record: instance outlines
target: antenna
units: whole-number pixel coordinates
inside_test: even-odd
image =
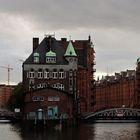
[[[107,68],[107,77],[109,75],[108,72],[108,65]]]

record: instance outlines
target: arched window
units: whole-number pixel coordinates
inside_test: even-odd
[[[34,78],[35,76],[34,68],[33,70],[32,68],[29,72],[29,78]]]
[[[49,79],[49,70],[47,68],[44,72],[44,78]]]
[[[57,79],[58,78],[58,74],[57,69],[54,69],[53,72],[53,79]]]
[[[34,63],[39,63],[39,53],[34,53],[33,55],[33,59]]]
[[[38,72],[38,77],[39,79],[43,78],[43,73],[42,69],[39,69]]]
[[[64,79],[64,70],[62,69],[60,69],[59,74],[59,79]]]

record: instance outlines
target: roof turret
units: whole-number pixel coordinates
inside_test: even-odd
[[[75,51],[71,41],[70,41],[68,45],[65,53],[64,56],[77,56],[76,52]]]

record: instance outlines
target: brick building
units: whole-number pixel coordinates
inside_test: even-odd
[[[136,71],[134,70],[126,70],[128,71],[123,71],[119,73],[115,73],[115,75],[113,76],[106,76],[101,79],[96,81],[96,104],[94,107],[94,111],[95,111],[112,108],[121,107],[135,107],[136,105],[136,82],[137,84],[136,77]]]
[[[94,74],[95,70],[93,69],[94,63],[94,51],[90,36],[89,36],[88,40],[81,40],[69,41],[65,38],[58,40],[53,36],[48,35],[39,43],[39,38],[33,38],[33,51],[29,57],[27,58],[23,64],[23,85],[25,93],[25,101],[24,114],[24,118],[30,118],[28,119],[35,118],[41,119],[44,117],[48,119],[50,118],[52,119],[56,118],[61,114],[66,117],[72,118],[76,107],[77,113],[80,113],[93,111],[93,106],[95,102],[93,89],[94,83]]]
[[[4,85],[0,85],[0,106],[1,108],[6,106],[7,101],[8,101],[10,96],[11,96],[13,89],[14,91],[15,86]]]
[[[140,58],[138,58],[137,61],[136,74],[136,82],[137,80],[136,89],[136,107],[139,108],[140,108]]]

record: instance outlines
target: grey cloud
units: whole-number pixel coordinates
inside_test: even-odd
[[[11,0],[0,0],[0,49],[1,47],[0,56],[0,65],[6,65],[10,64],[14,68],[11,79],[15,82],[21,81],[21,73],[22,69],[21,64],[17,59],[25,59],[29,55],[32,50],[32,37],[36,36],[41,37],[40,40],[42,39],[45,32],[48,33],[56,32],[57,37],[67,37],[71,35],[73,39],[87,39],[87,37],[90,33],[95,46],[96,55],[96,67],[97,71],[107,72],[108,64],[111,71],[118,71],[125,70],[131,68],[135,68],[135,63],[136,59],[140,54],[139,44],[140,32],[140,19],[139,15],[140,11],[140,0],[70,0]],[[3,81],[5,79],[4,70],[0,69],[1,75],[0,81]],[[6,53],[6,59],[4,58]]]
[[[9,2],[9,0],[2,0],[2,2],[0,2],[0,7],[1,11],[15,14],[24,16],[24,17],[28,18],[29,21],[38,28],[42,30],[46,29],[47,28],[51,28],[55,30],[60,29],[70,29],[79,27],[84,28],[103,28],[107,27],[108,28],[112,27],[119,28],[126,28],[132,30],[138,30],[139,29],[140,20],[139,16],[140,10],[139,5],[140,7],[140,1],[138,0],[116,0],[85,0],[76,0],[72,1],[64,0],[40,0],[42,1],[36,0],[29,0],[31,1],[23,0],[14,0],[13,2]]]

